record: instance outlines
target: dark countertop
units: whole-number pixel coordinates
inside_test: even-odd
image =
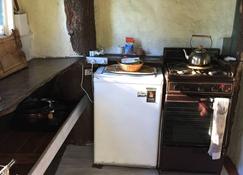
[[[1,80],[0,81],[0,116],[5,115],[14,111],[19,103],[27,97],[37,89],[52,79],[58,74],[69,67],[73,64],[80,60],[80,58],[51,58],[45,59],[41,58],[37,58],[28,62],[28,68],[22,70],[15,73]]]

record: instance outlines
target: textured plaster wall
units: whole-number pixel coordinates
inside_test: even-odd
[[[31,54],[32,52],[32,57],[44,57],[49,56],[53,57],[64,56],[70,56],[75,55],[72,49],[68,33],[66,29],[66,18],[64,10],[64,4],[63,0],[20,0],[20,5],[27,13],[31,30],[33,34],[32,39],[31,47],[32,49]]]
[[[188,42],[192,34],[211,34],[214,40],[214,47],[222,48],[222,41],[223,37],[230,37],[232,32],[233,20],[236,0],[95,0],[96,23],[97,29],[97,46],[106,48],[108,51],[112,52],[116,51],[116,46],[124,44],[124,36],[130,36],[134,37],[140,41],[144,49],[149,53],[156,54],[160,54],[164,46],[189,46]]]
[[[118,45],[124,44],[124,36],[130,36],[135,37],[141,44],[146,51],[151,54],[161,54],[164,46],[188,46],[188,42],[192,34],[212,34],[214,41],[214,46],[221,48],[222,42],[222,38],[231,36],[235,6],[236,0],[95,0],[95,9],[97,37],[97,47],[103,47],[109,52],[116,52]],[[33,33],[32,50],[33,56],[69,56],[74,54],[72,50],[65,24],[66,20],[63,0],[19,0],[22,7],[27,12],[31,29]]]

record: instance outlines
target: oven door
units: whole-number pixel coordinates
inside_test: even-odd
[[[163,124],[163,145],[170,146],[179,146],[208,147],[210,143],[211,135],[210,136],[211,128],[211,124],[213,116],[213,112],[212,108],[213,104],[213,100],[210,98],[201,98],[184,96],[176,95],[167,95],[166,97],[163,116],[164,117]]]

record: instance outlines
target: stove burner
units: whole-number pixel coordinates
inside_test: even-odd
[[[208,76],[212,77],[214,76],[229,77],[233,77],[233,73],[229,71],[227,71],[222,68],[218,65],[212,65],[205,67],[200,67],[188,65],[189,64],[178,62],[180,63],[171,63],[167,65],[168,67],[169,73],[170,75],[187,76],[191,76],[189,77],[196,76]]]
[[[212,68],[212,65],[206,66],[197,66],[191,65],[187,65],[188,68],[198,70],[206,70]]]

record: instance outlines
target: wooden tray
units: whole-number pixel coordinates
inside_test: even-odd
[[[23,51],[21,50],[22,46],[19,34],[20,33],[16,30],[12,30],[12,34],[11,35],[0,39],[0,79],[5,77],[9,75],[26,67],[27,67],[27,63],[25,55]]]

